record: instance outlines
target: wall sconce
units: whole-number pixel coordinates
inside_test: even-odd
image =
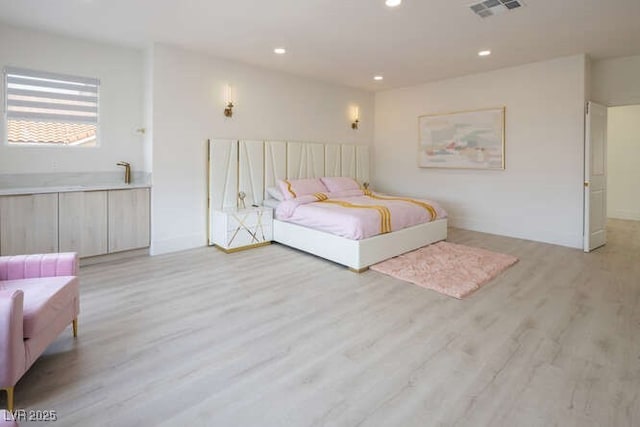
[[[359,108],[360,107],[356,106],[352,108],[352,121],[351,128],[356,131],[359,127]]]
[[[231,85],[227,84],[225,87],[225,103],[224,116],[229,118],[233,116],[233,108],[234,106],[233,101],[234,99],[233,88]]]

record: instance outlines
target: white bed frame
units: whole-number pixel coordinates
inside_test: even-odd
[[[369,181],[369,147],[360,145],[262,141],[210,140],[209,145],[209,189],[210,237],[213,233],[212,210],[238,206],[237,193],[242,190],[247,196],[245,204],[261,204],[266,196],[266,188],[275,185],[278,179],[318,178],[324,176],[349,176],[362,183]],[[357,272],[363,271],[373,264],[447,238],[447,219],[442,219],[362,240],[352,240],[317,230],[278,220],[273,220],[273,240],[280,243],[344,265]]]
[[[447,238],[447,219],[441,219],[433,222],[422,224],[385,234],[377,235],[363,240],[353,240],[283,221],[274,220],[273,227],[273,236],[274,240],[285,245],[304,251],[349,267],[353,271],[360,272],[365,270],[371,265],[421,247]]]

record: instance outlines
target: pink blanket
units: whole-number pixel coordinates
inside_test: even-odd
[[[282,202],[276,210],[276,219],[293,223],[354,240],[358,240],[432,221],[436,219],[446,218],[447,214],[445,210],[437,204],[431,201],[385,195],[359,190],[337,193],[321,193],[300,197]]]

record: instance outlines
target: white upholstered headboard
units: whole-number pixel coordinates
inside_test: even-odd
[[[295,179],[328,176],[349,176],[361,183],[369,181],[370,154],[368,146],[364,145],[309,143],[300,142],[232,140],[211,139],[208,146],[209,175],[209,210],[238,206],[238,194],[241,190],[246,194],[245,205],[261,204],[266,195],[266,188],[275,185],[278,179]]]

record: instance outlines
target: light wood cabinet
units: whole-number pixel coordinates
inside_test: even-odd
[[[6,255],[58,252],[58,193],[9,196],[0,197],[0,255]]]
[[[140,189],[122,190],[110,190],[108,193],[108,243],[109,253],[142,248],[149,246],[150,238],[150,224],[149,189],[145,188]]]
[[[81,191],[24,195],[0,196],[0,255],[13,255],[58,252],[77,252],[81,258],[148,247],[150,243],[150,190],[146,188],[117,190]]]
[[[108,252],[107,233],[107,191],[81,191],[74,192],[59,193],[59,246],[61,252],[78,252],[80,258],[105,254]]]

